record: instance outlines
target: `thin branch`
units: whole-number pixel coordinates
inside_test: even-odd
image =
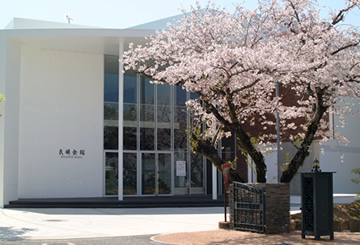
[[[232,127],[231,123],[224,118],[224,117],[220,115],[219,111],[210,103],[202,98],[200,99],[204,102],[206,109],[207,109],[215,116],[218,121],[223,124],[226,128],[231,129]]]
[[[294,11],[295,16],[299,24],[300,23],[301,23],[300,19],[295,6],[292,1],[288,0],[288,4],[289,3],[291,7]]]
[[[260,80],[258,77],[256,80],[249,84],[241,88],[235,90],[230,94],[233,95],[239,92],[249,88],[253,86],[259,82]]]
[[[284,132],[282,133],[285,137],[285,139],[286,137],[289,141],[294,147],[295,148],[298,150],[302,149],[300,147],[300,146],[297,145],[297,143],[290,139],[290,137],[288,133]]]
[[[337,15],[333,18],[332,25],[333,26],[337,24],[343,20],[344,18],[344,14],[346,13],[353,8],[357,6],[357,4],[353,4],[346,8],[340,10]]]
[[[352,43],[344,46],[335,51],[329,54],[334,55],[348,48],[355,47],[358,45],[359,45],[360,41],[355,42],[357,43]]]

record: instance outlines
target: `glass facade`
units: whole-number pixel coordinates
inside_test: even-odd
[[[117,195],[118,193],[118,153],[114,152],[106,152],[105,155],[105,195]]]
[[[118,135],[119,103],[119,71],[118,58],[114,56],[108,56],[105,58],[104,77],[104,149],[109,150],[114,150],[118,149]]]
[[[113,160],[121,151],[123,155],[123,195],[162,195],[205,194],[205,180],[206,170],[203,157],[190,153],[188,142],[188,137],[186,133],[190,120],[186,112],[185,101],[194,96],[180,87],[164,84],[154,84],[147,78],[143,77],[132,71],[127,71],[123,74],[119,74],[119,69],[118,56],[105,56],[104,95],[104,145],[106,174],[105,195],[116,195],[117,182],[114,178],[115,174],[108,166],[108,159],[111,155]],[[124,75],[123,89],[123,101],[119,104],[119,76]],[[119,105],[123,108],[123,129],[118,129],[119,121]],[[119,152],[119,130],[123,132],[123,149]]]

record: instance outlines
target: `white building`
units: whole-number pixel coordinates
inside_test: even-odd
[[[30,198],[60,198],[117,196],[120,201],[126,196],[199,195],[211,195],[215,198],[221,187],[217,172],[201,157],[191,153],[188,146],[185,130],[190,119],[186,116],[184,102],[192,95],[177,87],[150,84],[148,80],[130,72],[123,73],[123,66],[117,61],[130,42],[143,43],[145,37],[155,33],[153,28],[164,26],[164,21],[155,22],[129,29],[107,29],[83,27],[73,25],[21,19],[14,19],[6,29],[0,31],[0,93],[7,95],[2,109],[3,115],[0,119],[0,208],[14,200]],[[360,189],[349,181],[357,176],[350,174],[351,169],[359,167],[360,141],[357,118],[350,126],[349,130],[354,138],[354,144],[340,149],[345,153],[350,152],[341,166],[338,156],[338,149],[331,144],[324,145],[326,152],[333,152],[320,157],[321,169],[338,172],[334,176],[334,192],[353,193]],[[236,154],[235,147],[225,147],[223,154],[232,156]],[[268,171],[276,177],[278,167],[274,166],[275,171]]]

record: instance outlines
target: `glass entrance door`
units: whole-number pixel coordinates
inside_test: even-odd
[[[141,177],[142,183],[142,194],[145,195],[152,194],[156,194],[155,191],[155,178],[156,180],[155,171],[155,154],[153,153],[142,153],[141,161],[142,171],[142,179]]]
[[[141,156],[142,178],[141,177],[142,183],[142,195],[161,195],[172,194],[172,174],[171,153],[142,153]]]
[[[118,153],[116,152],[105,152],[105,195],[118,195]]]
[[[171,194],[171,189],[172,177],[171,172],[172,174],[171,168],[172,164],[171,163],[171,154],[161,153],[158,154],[157,171],[157,194],[162,195],[167,194]]]

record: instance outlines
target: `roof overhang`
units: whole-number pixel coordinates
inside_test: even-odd
[[[129,43],[140,44],[145,44],[145,38],[150,36],[156,34],[155,30],[123,29],[91,29],[87,28],[85,29],[29,29],[1,30],[0,35],[8,39],[8,40],[17,42],[25,46],[29,46],[44,49],[77,52],[100,54],[119,55],[119,49],[120,43],[123,43],[125,51],[128,47]]]

